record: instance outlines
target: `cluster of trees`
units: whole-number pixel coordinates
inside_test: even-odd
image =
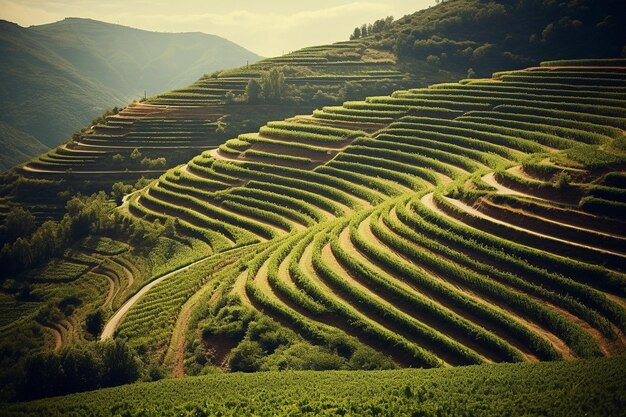
[[[35,220],[32,214],[20,207],[13,208],[8,215],[5,224],[10,236],[15,239],[11,241],[6,240],[0,252],[0,276],[7,276],[42,264],[55,256],[61,256],[70,243],[91,233],[98,233],[118,230],[121,224],[117,218],[119,214],[112,210],[107,193],[101,192],[90,196],[77,195],[68,201],[64,217],[59,221],[48,220],[35,229]]]
[[[377,20],[372,24],[364,24],[360,27],[356,27],[353,32],[350,36],[350,40],[356,40],[354,39],[364,38],[371,35],[377,34],[382,32],[390,27],[394,20],[393,16],[389,16],[385,18]]]
[[[112,341],[74,345],[62,348],[59,353],[45,352],[29,357],[24,364],[22,374],[16,384],[14,397],[18,400],[28,400],[121,385],[136,381],[141,376],[142,364],[135,352],[121,340]]]
[[[574,0],[559,2],[539,0],[526,0],[522,2],[467,0],[441,1],[439,6],[429,8],[394,22],[394,31],[385,31],[376,40],[374,47],[392,50],[402,59],[409,58],[428,62],[443,69],[465,72],[470,67],[480,76],[489,76],[492,72],[508,68],[535,65],[542,60],[553,59],[579,58],[582,50],[588,57],[617,57],[626,52],[625,46],[626,28],[618,23],[626,18],[626,10],[621,2],[616,0]],[[352,36],[363,36],[361,27]]]
[[[287,91],[284,73],[277,68],[272,68],[271,70],[262,74],[260,80],[252,79],[248,82],[245,92],[245,101],[250,104],[254,104],[262,102],[269,103],[281,103],[286,97],[286,91]]]
[[[146,157],[142,155],[138,148],[134,148],[130,155],[130,159],[136,163],[138,163],[143,167],[147,169],[161,169],[165,168],[167,164],[167,160],[165,157],[151,158]],[[124,156],[120,154],[113,155],[113,162],[118,163],[124,162]]]

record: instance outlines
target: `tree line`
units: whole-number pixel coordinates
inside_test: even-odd
[[[366,37],[372,35],[383,32],[385,30],[390,27],[394,20],[393,16],[389,16],[382,19],[377,20],[372,24],[364,24],[360,27],[356,27],[350,36],[350,40],[353,40]]]

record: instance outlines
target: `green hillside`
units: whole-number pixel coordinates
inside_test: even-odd
[[[140,177],[155,178],[168,169],[184,163],[206,149],[215,149],[229,138],[242,132],[258,130],[267,120],[281,119],[300,113],[306,114],[325,104],[338,104],[344,99],[354,99],[369,94],[385,94],[397,89],[422,84],[428,76],[438,80],[449,80],[456,76],[444,71],[431,74],[431,69],[422,62],[409,71],[397,62],[393,53],[368,48],[367,43],[345,42],[332,45],[308,48],[282,57],[267,59],[248,66],[209,74],[187,87],[151,97],[145,101],[132,103],[115,114],[107,113],[92,125],[75,134],[71,140],[55,149],[9,172],[3,179],[5,194],[13,204],[19,204],[41,213],[38,219],[55,218],[67,201],[58,195],[69,189],[86,193],[110,189],[115,182],[135,183]],[[256,84],[262,94],[257,97],[248,97],[248,83]],[[275,86],[271,95],[263,95],[263,84]],[[135,148],[141,156],[131,156]],[[40,194],[31,191],[45,187]]]
[[[515,3],[456,0],[404,18],[364,38],[305,49],[238,68],[205,75],[188,87],[153,96],[98,118],[64,144],[6,173],[0,186],[1,248],[0,399],[27,400],[138,381],[229,372],[328,370],[381,370],[486,365],[475,373],[525,368],[530,375],[584,369],[584,377],[603,379],[584,365],[591,363],[604,370],[626,353],[626,58],[617,58],[619,38],[573,60],[574,48],[565,47],[550,60],[504,71],[500,61],[485,60],[471,71],[416,56],[410,57],[388,41],[414,35],[406,25],[421,28],[415,16],[434,22],[432,31],[462,29],[481,34],[465,18],[488,24],[488,11],[511,7]],[[529,34],[556,17],[588,7],[590,2],[532,2],[516,3],[526,16],[546,11],[529,25]],[[525,401],[513,396],[505,410],[533,414],[531,396],[544,405],[544,393],[531,392]],[[613,385],[583,404],[621,403]],[[495,363],[561,361],[549,367],[488,367]],[[589,16],[593,20],[614,9],[616,2],[605,0]],[[461,415],[466,411],[433,408],[422,414]],[[562,394],[563,405],[544,413],[557,415],[571,405]],[[493,25],[484,28],[486,38],[499,36]],[[486,78],[475,77],[490,67],[498,70]],[[487,413],[498,414],[499,402],[493,402]],[[500,42],[493,48],[512,47],[518,42]],[[598,41],[606,26],[596,24]],[[224,400],[232,413],[237,401]],[[409,406],[398,399],[400,414]]]
[[[6,21],[0,21],[0,48],[3,58],[0,64],[1,83],[0,94],[0,120],[33,136],[49,147],[57,146],[72,134],[106,109],[125,104],[144,95],[145,90],[152,94],[188,84],[203,73],[256,61],[260,57],[231,42],[217,36],[197,33],[170,34],[150,32],[86,19],[69,18],[55,23],[25,28]]]
[[[49,234],[60,240],[90,235],[45,266],[13,275],[4,282],[6,303],[24,306],[7,310],[3,334],[7,365],[28,357],[27,351],[47,350],[58,351],[45,360],[67,362],[77,341],[116,339],[140,354],[146,377],[195,375],[206,372],[323,369],[385,369],[399,367],[442,367],[500,362],[567,360],[624,355],[626,322],[623,168],[626,164],[623,129],[626,124],[626,60],[549,61],[539,67],[497,73],[490,79],[473,79],[406,90],[323,108],[310,115],[269,123],[254,134],[243,134],[161,175],[158,180],[123,198],[116,211],[105,195],[71,201],[63,221],[3,250],[5,270],[23,270],[25,259],[46,259],[46,250],[58,251],[62,242],[47,249],[40,240]],[[51,387],[67,387],[53,369],[43,373],[26,359],[27,380],[51,380]],[[27,390],[33,396],[66,393],[38,387]],[[94,379],[92,387],[108,386],[105,380]]]
[[[305,372],[216,375],[135,385],[10,406],[5,411],[6,416],[91,416],[134,415],[138,413],[143,416],[238,416],[245,415],[268,416],[425,416],[521,416],[538,415],[555,417],[604,416],[621,416],[626,405],[622,395],[608,396],[606,392],[623,393],[626,388],[626,365],[623,358],[618,359],[530,364],[477,366],[440,370],[415,370],[360,372]]]
[[[200,117],[208,126],[202,129],[203,143],[193,139],[199,130],[178,129],[182,147],[171,157],[171,147],[159,148],[148,142],[149,159],[165,158],[165,166],[154,165],[152,170],[128,163],[132,148],[104,146],[95,166],[72,167],[63,165],[56,168],[99,172],[95,175],[82,174],[74,177],[64,177],[56,172],[32,174],[18,169],[1,179],[3,192],[13,204],[26,206],[40,213],[46,205],[49,209],[39,219],[53,218],[63,211],[66,200],[57,195],[68,195],[67,191],[88,193],[109,189],[117,180],[132,184],[141,176],[155,176],[162,172],[197,155],[201,149],[183,148],[191,142],[205,149],[212,148],[241,133],[257,131],[267,120],[280,120],[294,114],[308,114],[317,108],[371,95],[388,94],[397,89],[420,87],[467,77],[488,76],[494,71],[535,65],[543,59],[620,56],[624,47],[624,29],[617,22],[624,20],[624,9],[618,0],[555,2],[539,0],[513,2],[454,0],[406,16],[392,23],[375,22],[367,36],[333,45],[311,47],[245,67],[206,75],[188,87],[151,98],[149,104],[205,108],[206,117]],[[101,82],[115,82],[122,86],[149,81],[144,73],[157,74],[174,63],[185,63],[175,71],[188,77],[188,82],[209,69],[209,65],[199,67],[176,54],[179,49],[168,43],[159,42],[166,49],[155,51],[142,44],[145,37],[162,35],[81,19],[67,19],[61,22],[27,29],[29,35],[46,35],[45,47],[53,49],[56,43],[60,42],[68,48],[54,52],[55,56],[80,68],[88,63],[98,68]],[[285,87],[269,98],[246,99],[245,90],[250,79],[261,81],[261,76],[274,68],[285,77]],[[62,103],[42,103],[42,108],[53,112],[69,111],[58,122],[66,131],[65,137],[83,123],[64,123],[65,118],[84,113],[86,108],[93,108],[95,101],[91,101],[80,109],[66,107],[71,100]],[[173,37],[196,55],[203,56],[213,49],[197,42],[194,34],[180,34]],[[48,182],[44,196],[32,193],[27,178],[36,178],[34,190],[43,178]],[[94,48],[87,59],[73,47],[79,41]],[[57,123],[57,117],[25,120],[22,130],[46,120]],[[18,118],[31,116],[30,112],[18,111],[14,101],[4,114],[16,113]],[[120,160],[111,158],[118,154],[125,158],[122,170],[130,170],[128,175],[117,173]],[[71,141],[52,153],[64,153],[64,147],[85,149]],[[112,98],[98,108],[110,108],[121,103]],[[134,135],[134,126],[129,122],[122,134]],[[102,70],[115,64],[114,77]],[[145,137],[145,128],[139,125],[137,138]],[[90,135],[91,124],[83,128],[82,135]],[[117,47],[121,43],[127,45],[132,54]],[[73,30],[81,27],[80,40]],[[120,36],[132,37],[123,42],[118,41]],[[144,117],[135,111],[131,117]],[[185,117],[183,109],[176,117]],[[147,86],[149,94],[157,92]],[[192,118],[199,122],[197,112]]]

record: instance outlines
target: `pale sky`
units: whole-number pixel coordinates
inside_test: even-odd
[[[84,17],[148,30],[166,32],[202,32],[221,36],[265,57],[275,56],[304,47],[347,40],[354,27],[390,15],[397,19],[403,16],[435,4],[435,0],[386,0],[382,1],[354,0],[316,0],[308,1],[284,0],[50,0],[0,0],[0,19],[8,20],[23,26],[37,25],[61,20],[66,17]]]

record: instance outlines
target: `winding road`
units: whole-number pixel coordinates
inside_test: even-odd
[[[170,277],[186,270],[198,264],[203,262],[212,255],[208,255],[188,265],[179,268],[156,279],[155,279],[144,286],[134,295],[120,307],[106,324],[100,336],[100,340],[104,341],[112,338],[114,334],[126,313],[152,288],[164,280]]]

